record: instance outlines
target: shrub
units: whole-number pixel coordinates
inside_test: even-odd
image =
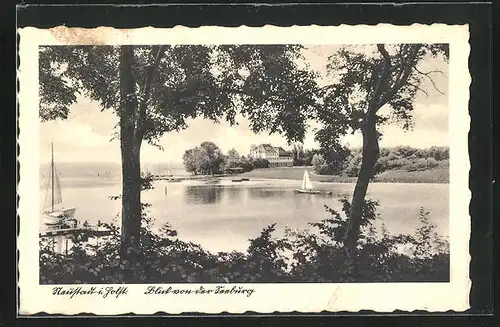
[[[438,161],[432,157],[428,157],[427,160],[426,158],[428,166],[432,168],[432,167],[436,167],[438,165]]]
[[[359,152],[355,153],[353,153],[353,154],[344,170],[344,174],[350,177],[357,177],[359,172],[360,166],[361,166],[362,154]]]
[[[313,168],[315,172],[316,173],[320,175],[325,175],[330,173],[330,168],[327,163],[326,161],[321,154],[314,154],[312,161]]]
[[[246,172],[252,171],[255,167],[253,163],[250,160],[243,158],[238,162],[237,161],[236,167],[240,167],[243,168],[243,171]]]
[[[252,160],[253,167],[258,168],[269,168],[270,164],[269,160],[261,158],[257,158],[257,159]]]

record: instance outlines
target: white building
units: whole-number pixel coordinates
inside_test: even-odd
[[[293,156],[291,152],[286,151],[280,147],[275,147],[270,144],[261,144],[259,145],[251,145],[250,150],[250,157],[255,159],[259,158],[268,160],[270,163],[270,167],[293,167]]]

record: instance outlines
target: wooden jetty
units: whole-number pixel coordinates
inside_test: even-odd
[[[44,238],[51,238],[54,242],[51,249],[55,252],[68,254],[68,252],[73,246],[73,238],[78,239],[79,237],[84,235],[91,238],[94,238],[97,243],[95,244],[99,244],[99,238],[112,235],[112,231],[110,229],[97,226],[83,226],[79,227],[75,226],[72,227],[68,226],[62,226],[54,228],[54,227],[40,231],[39,232],[39,237],[43,239]]]
[[[82,234],[84,233],[90,236],[100,237],[103,236],[108,236],[112,234],[111,230],[105,228],[93,227],[78,227],[74,228],[70,228],[50,229],[44,230],[39,232],[39,237],[49,237],[62,236]]]

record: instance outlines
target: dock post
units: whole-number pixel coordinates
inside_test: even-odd
[[[56,236],[56,248],[55,252],[61,254],[63,253],[62,247],[63,248],[64,236]]]

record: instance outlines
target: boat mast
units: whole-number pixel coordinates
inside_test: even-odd
[[[54,210],[54,173],[55,173],[54,168],[54,158],[53,147],[53,143],[52,141],[51,147],[51,151],[52,155],[51,160],[51,173],[52,191],[52,197],[51,201],[52,213]]]

